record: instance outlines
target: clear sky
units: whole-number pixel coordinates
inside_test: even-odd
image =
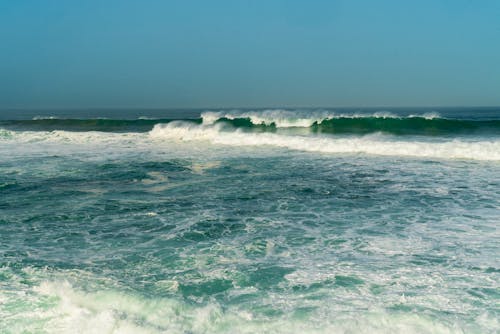
[[[500,1],[496,0],[364,0],[325,1],[317,0],[178,0],[0,0],[0,108],[55,108],[122,107],[179,108],[200,107],[385,106],[443,106],[500,105]]]

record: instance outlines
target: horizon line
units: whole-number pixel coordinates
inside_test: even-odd
[[[66,110],[70,111],[85,110],[209,110],[216,109],[220,110],[237,109],[257,109],[261,110],[266,109],[336,109],[361,109],[366,108],[370,109],[387,108],[403,108],[407,109],[422,108],[430,109],[431,108],[500,108],[500,105],[433,105],[427,106],[423,105],[419,106],[391,105],[381,105],[377,106],[252,106],[208,107],[150,107],[142,106],[127,107],[123,106],[101,107],[97,106],[87,107],[8,107],[4,108],[0,107],[0,111],[57,111]]]

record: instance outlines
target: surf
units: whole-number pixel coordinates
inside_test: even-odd
[[[212,125],[201,125],[179,121],[166,124],[158,124],[148,133],[152,138],[185,141],[203,140],[213,144],[233,146],[271,146],[295,150],[312,152],[336,154],[365,154],[387,156],[398,156],[428,158],[486,160],[500,161],[500,140],[471,140],[457,139],[441,141],[427,141],[416,138],[409,140],[403,140],[381,134],[376,134],[364,136],[346,137],[340,137],[316,135],[285,135],[277,133],[252,133],[244,132],[238,129],[230,128],[220,123]]]

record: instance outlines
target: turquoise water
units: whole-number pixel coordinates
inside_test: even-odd
[[[439,111],[230,110],[211,112],[190,111],[185,118],[178,113],[129,111],[120,118],[113,114],[101,119],[82,111],[69,115],[54,113],[16,117],[14,112],[3,114],[0,126],[0,333],[63,333],[498,333],[500,308],[500,110],[459,109]]]

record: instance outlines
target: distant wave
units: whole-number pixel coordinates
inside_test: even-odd
[[[379,119],[394,118],[399,118],[403,117],[387,111],[379,111],[371,113],[338,113],[331,111],[318,110],[306,111],[299,111],[276,109],[269,110],[249,111],[242,111],[238,110],[230,111],[222,111],[216,112],[208,111],[201,114],[204,124],[212,124],[221,119],[233,120],[242,119],[247,119],[256,125],[273,125],[277,127],[309,127],[316,123],[328,120],[344,118],[356,119],[365,118],[375,118]],[[418,117],[427,119],[431,119],[440,117],[438,113],[425,113],[421,115],[410,115],[409,118]]]
[[[31,131],[52,131],[56,130],[75,131],[83,132],[88,131],[117,132],[147,132],[151,130],[155,124],[162,123],[166,123],[172,121],[172,119],[149,119],[145,118],[133,119],[108,119],[104,118],[84,119],[77,119],[55,118],[50,117],[48,118],[39,118],[28,120],[12,120],[0,121],[0,127],[16,130]],[[197,121],[201,123],[202,120]]]

